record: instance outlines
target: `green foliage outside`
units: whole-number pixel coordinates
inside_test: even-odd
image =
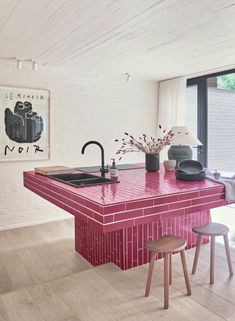
[[[227,74],[229,75],[225,75],[219,76],[217,78],[217,88],[221,89],[230,90],[235,90],[235,74]]]

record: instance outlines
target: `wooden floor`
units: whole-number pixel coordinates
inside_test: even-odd
[[[89,263],[74,251],[74,232],[73,219],[60,221],[28,227],[13,229],[0,232],[0,294],[38,284],[50,281],[79,272],[89,269],[92,267]]]
[[[73,236],[74,232],[72,219],[40,225],[0,232],[0,321],[130,321],[167,320],[182,321],[186,320],[199,321],[235,320],[235,277],[229,279],[224,250],[222,244],[216,244],[215,281],[215,286],[209,285],[209,245],[202,246],[197,274],[190,277],[193,293],[191,297],[187,297],[179,255],[173,255],[173,283],[170,289],[170,305],[169,310],[163,310],[163,260],[156,262],[150,296],[145,299],[144,294],[148,265],[144,265],[127,271],[122,271],[112,264],[108,264],[94,268],[74,252],[74,243]],[[187,250],[187,262],[191,271],[194,250]],[[235,249],[232,249],[232,256],[234,267]]]

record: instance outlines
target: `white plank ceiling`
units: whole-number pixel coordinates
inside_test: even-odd
[[[29,58],[35,60],[45,68],[50,67],[62,67],[80,72],[95,73],[122,73],[127,72],[139,77],[158,80],[164,79],[235,65],[235,0],[0,0],[0,57],[9,57]]]

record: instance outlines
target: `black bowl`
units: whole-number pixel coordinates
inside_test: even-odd
[[[189,174],[198,174],[202,172],[203,172],[203,166],[199,161],[193,160],[182,160],[184,161],[180,161],[178,165],[178,169],[183,172]]]
[[[175,174],[176,178],[176,179],[186,181],[201,181],[205,179],[206,175],[205,171],[199,172],[201,173],[193,174],[188,174],[183,172],[179,170],[176,170]]]

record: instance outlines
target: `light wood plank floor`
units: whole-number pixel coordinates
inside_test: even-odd
[[[91,265],[74,251],[74,232],[73,219],[60,221],[28,227],[13,229],[4,231],[0,231],[0,294],[38,284],[66,276],[92,268]]]
[[[197,273],[190,277],[193,293],[191,297],[187,297],[179,255],[173,255],[173,283],[170,289],[170,305],[169,310],[163,310],[163,260],[156,261],[150,297],[144,298],[144,291],[148,268],[148,264],[126,271],[122,271],[112,264],[108,264],[94,268],[89,265],[84,259],[74,252],[74,232],[72,219],[40,225],[0,232],[0,321],[123,321],[148,321],[152,320],[197,321],[207,320],[212,321],[226,320],[235,321],[235,277],[229,279],[224,249],[221,244],[216,244],[215,281],[214,286],[209,285],[209,245],[202,246]],[[194,253],[194,249],[187,251],[187,262],[191,271]],[[233,265],[235,269],[235,248],[232,252]]]

